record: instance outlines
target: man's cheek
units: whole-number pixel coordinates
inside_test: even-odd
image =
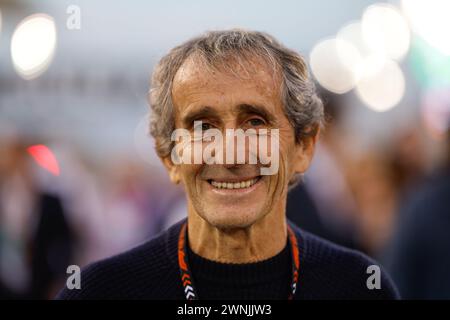
[[[181,179],[186,188],[187,187],[192,186],[197,183],[201,183],[202,181],[201,179],[197,179],[198,177],[199,168],[202,166],[198,165],[180,165],[180,173]]]

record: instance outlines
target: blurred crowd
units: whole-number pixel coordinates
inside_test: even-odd
[[[0,150],[0,298],[34,298],[45,299],[52,298],[65,283],[67,267],[72,264],[83,266],[90,262],[122,252],[146,240],[163,229],[167,214],[181,197],[181,189],[169,186],[168,180],[160,170],[153,170],[130,158],[124,157],[116,161],[109,161],[105,164],[96,164],[84,159],[82,153],[75,150],[54,152],[44,145],[34,145],[28,139],[17,137],[1,138]],[[49,171],[49,152],[56,158],[60,167],[60,172]],[[32,146],[38,146],[37,152],[32,152]]]

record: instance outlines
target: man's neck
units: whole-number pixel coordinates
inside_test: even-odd
[[[280,209],[269,213],[249,227],[245,228],[227,229],[226,230],[214,227],[192,210],[189,210],[188,236],[189,240],[189,245],[192,251],[202,257],[211,260],[224,263],[249,263],[256,262],[268,259],[276,255],[283,250],[287,242],[287,230],[285,214],[285,209]]]

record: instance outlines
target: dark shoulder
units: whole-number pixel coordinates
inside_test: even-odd
[[[171,247],[171,242],[174,241],[172,234],[177,230],[177,224],[174,227],[152,239],[130,250],[120,254],[91,264],[84,268],[81,273],[81,289],[74,289],[70,290],[64,287],[55,299],[170,299],[173,295],[173,286],[170,285],[173,281],[175,285],[179,284],[172,279],[176,278],[178,269],[171,256],[173,252],[169,252]]]
[[[390,277],[384,270],[380,264],[361,252],[343,247],[330,242],[298,228],[294,228],[299,239],[300,257],[299,295],[305,299],[399,299],[398,292]],[[379,274],[379,281],[376,279]]]

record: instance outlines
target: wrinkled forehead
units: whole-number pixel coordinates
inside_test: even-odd
[[[218,90],[218,92],[222,91],[227,87],[232,88],[249,89],[253,89],[266,95],[279,97],[281,90],[281,78],[278,66],[260,57],[254,56],[236,56],[230,55],[214,61],[207,61],[204,57],[197,55],[192,55],[186,60],[178,70],[173,80],[172,93],[173,99],[182,98],[188,95],[204,91]]]

